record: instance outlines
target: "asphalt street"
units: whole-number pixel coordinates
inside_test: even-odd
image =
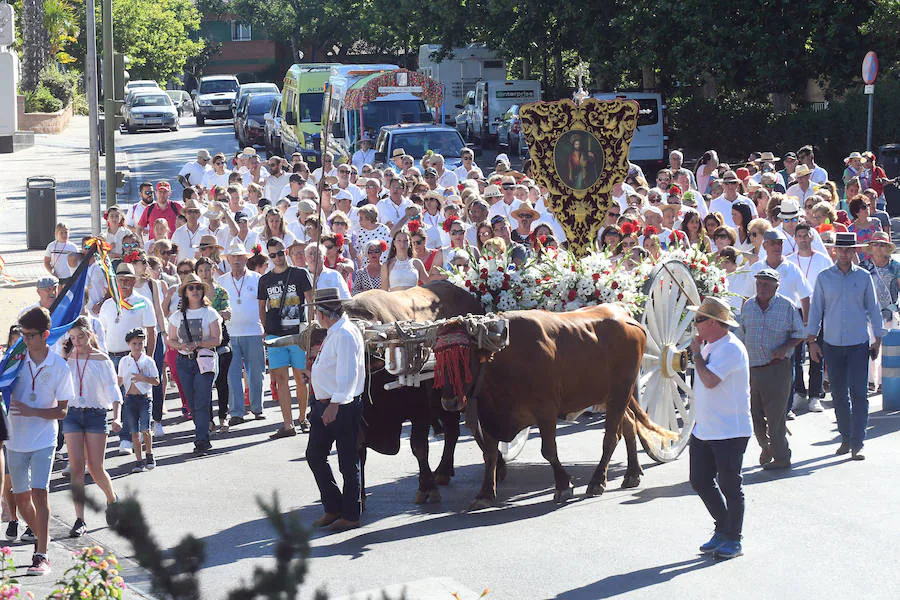
[[[360,529],[340,534],[312,532],[310,570],[301,597],[310,599],[319,587],[336,597],[381,598],[381,589],[419,599],[477,598],[485,588],[489,599],[701,598],[900,598],[895,542],[899,533],[896,464],[900,463],[900,412],[882,412],[879,397],[873,397],[865,463],[833,456],[838,441],[832,409],[820,414],[801,413],[790,425],[794,467],[789,473],[763,472],[755,463],[760,449],[752,440],[744,461],[747,504],[744,557],[721,563],[698,555],[697,547],[709,538],[713,524],[688,484],[688,456],[660,466],[640,451],[645,474],[639,489],[619,489],[625,468],[624,443],[613,454],[609,491],[599,498],[583,499],[584,488],[601,456],[603,417],[583,416],[577,424],[559,424],[559,455],[576,484],[576,499],[561,507],[552,503],[553,481],[550,467],[540,455],[540,441],[534,433],[501,487],[496,507],[475,513],[465,511],[479,488],[483,471],[481,453],[465,428],[456,453],[456,475],[438,505],[415,506],[417,466],[405,440],[397,457],[370,453],[367,465],[368,507]],[[182,421],[175,398],[168,400],[164,437],[155,441],[156,471],[130,475],[131,458],[110,455],[107,461],[119,494],[138,497],[158,543],[171,548],[188,532],[205,542],[207,557],[200,574],[204,598],[222,598],[238,581],[250,579],[254,568],[273,565],[274,534],[255,501],[277,493],[282,506],[309,524],[321,514],[317,490],[305,461],[306,435],[270,442],[267,436],[279,426],[278,409],[266,394],[266,420],[246,423],[212,439],[214,451],[204,458],[191,458],[192,425]],[[195,128],[192,119],[184,119],[181,132],[118,135],[134,181],[168,179],[174,183],[178,169],[201,148],[229,153],[237,147],[229,124]],[[129,545],[105,528],[102,515],[88,514],[89,534],[106,548],[128,557]],[[52,502],[53,514],[69,525],[75,519],[66,481],[54,475]],[[434,467],[443,442],[438,437],[430,445]],[[102,494],[92,485],[87,493],[98,500]],[[494,158],[486,153],[480,162],[487,165]]]

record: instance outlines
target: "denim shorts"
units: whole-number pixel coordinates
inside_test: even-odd
[[[150,427],[152,401],[150,396],[135,394],[136,395],[126,394],[124,400],[122,411],[123,417],[123,424],[132,434],[149,431]]]
[[[18,494],[24,493],[34,489],[48,489],[50,480],[54,456],[55,446],[49,447],[30,452],[16,452],[7,448],[7,467],[11,480],[13,493]]]
[[[289,346],[287,347],[267,347],[269,368],[271,370],[289,366],[296,369],[306,369],[306,354],[299,346]],[[266,335],[265,340],[275,339],[278,336]]]
[[[107,422],[107,412],[105,409],[93,408],[86,408],[70,407],[62,424],[63,434],[78,433],[107,434],[109,429]]]

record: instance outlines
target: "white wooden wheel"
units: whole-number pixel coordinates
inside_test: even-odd
[[[673,441],[657,439],[641,440],[642,445],[649,456],[658,462],[668,462],[676,459],[687,445],[694,425],[694,398],[690,383],[686,380],[689,358],[688,349],[692,338],[694,313],[686,310],[687,306],[700,304],[700,295],[689,269],[683,262],[672,260],[656,266],[644,287],[644,293],[648,296],[641,319],[648,336],[636,392],[640,404],[654,423],[679,434],[679,438]]]
[[[531,428],[530,426],[520,431],[511,442],[499,442],[499,452],[506,462],[511,462],[517,458],[524,448],[530,434]]]

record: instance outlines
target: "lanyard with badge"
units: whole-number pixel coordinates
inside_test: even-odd
[[[35,374],[29,361],[28,366],[31,376],[31,392],[29,396],[29,400],[32,404],[36,402],[35,384],[37,378],[46,367],[42,366],[38,370]]]
[[[84,400],[83,391],[83,381],[86,371],[86,369],[90,356],[86,357],[84,363],[84,368],[79,367],[79,363],[77,354],[76,352],[75,361],[76,369],[76,373],[78,376],[79,389],[78,394],[78,399],[81,404]]]
[[[246,280],[246,274],[241,279],[241,285],[239,289],[232,273],[231,277],[233,284],[233,286],[236,292],[237,297],[236,304],[240,305],[242,303],[241,296],[243,286]]]

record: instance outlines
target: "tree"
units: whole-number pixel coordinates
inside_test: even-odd
[[[78,15],[75,7],[66,0],[44,0],[43,4],[45,29],[48,35],[51,56],[60,63],[66,64],[75,62],[75,58],[66,51],[70,45],[77,41],[80,29],[78,21]],[[74,0],[79,4],[83,4],[83,0]]]
[[[40,74],[47,62],[50,51],[49,38],[44,23],[43,0],[23,0],[22,24],[23,28],[23,61],[21,87],[24,92],[33,91],[37,88]]]
[[[191,0],[113,0],[114,45],[117,51],[127,54],[132,60],[129,70],[132,79],[153,79],[163,83],[183,73],[188,60],[198,55],[204,47],[204,41],[191,39],[191,35],[199,29],[200,15]]]

